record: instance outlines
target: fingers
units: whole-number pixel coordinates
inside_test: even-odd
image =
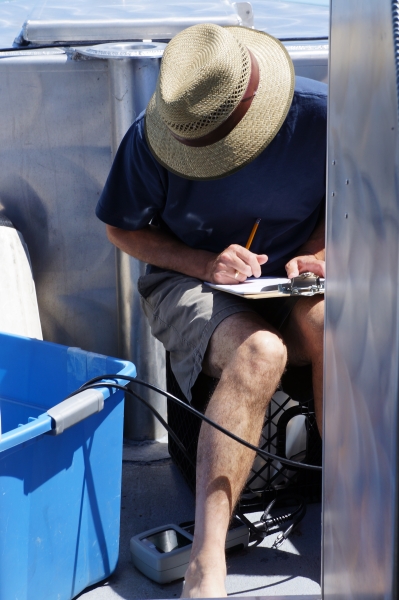
[[[318,259],[310,254],[309,256],[303,256],[297,257],[288,262],[286,266],[287,277],[291,279],[297,276],[302,273],[307,272],[311,272],[318,276],[325,277],[325,261]]]
[[[318,260],[314,262],[311,270],[314,274],[319,276],[325,278],[325,261],[319,260]]]
[[[243,282],[249,277],[253,276],[258,277],[261,275],[261,265],[268,261],[267,255],[256,255],[245,248],[235,244],[230,246],[219,255],[214,263],[213,272],[213,280],[217,283],[228,283]]]
[[[286,267],[287,277],[291,279],[299,275],[299,273],[298,264],[296,260],[293,260],[286,264]]]

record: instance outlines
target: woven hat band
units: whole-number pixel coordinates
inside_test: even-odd
[[[238,124],[243,118],[248,111],[259,86],[259,79],[260,75],[258,62],[252,52],[247,47],[251,63],[251,71],[247,87],[239,103],[230,115],[217,128],[205,135],[195,138],[185,138],[178,135],[169,129],[170,134],[179,142],[186,146],[195,147],[204,147],[218,142],[227,136]]]

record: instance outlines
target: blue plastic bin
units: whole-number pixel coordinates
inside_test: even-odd
[[[102,410],[85,418],[84,414],[93,410],[92,399],[76,412],[83,420],[67,429],[71,419],[71,410],[51,409],[90,378],[107,373],[137,375],[132,363],[45,342],[0,333],[0,403],[2,430],[0,441],[0,600],[70,600],[86,587],[110,575],[116,567],[119,548],[124,393],[101,388],[101,393],[94,393]],[[61,416],[59,430],[65,429],[61,434],[54,435],[55,420],[48,413]]]

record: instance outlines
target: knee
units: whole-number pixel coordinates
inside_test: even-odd
[[[267,376],[272,371],[277,373],[280,378],[286,366],[287,358],[287,349],[281,337],[277,334],[269,331],[260,330],[255,332],[245,340],[237,350],[235,360],[242,367],[253,373],[255,371],[261,375]]]

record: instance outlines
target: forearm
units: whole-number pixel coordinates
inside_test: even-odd
[[[215,253],[191,248],[173,236],[151,225],[145,228],[134,231],[124,230],[107,225],[107,237],[113,244],[126,253],[142,261],[161,268],[172,270],[206,281],[210,278],[209,274],[210,266],[217,256]]]
[[[128,231],[107,225],[107,234],[110,241],[124,252],[142,261],[162,268],[176,271],[205,281],[222,284],[236,283],[244,281],[251,276],[259,277],[261,273],[261,265],[267,261],[267,255],[256,255],[245,248],[235,244],[231,245],[219,254],[204,250],[191,248],[172,235],[151,226],[135,231]]]
[[[324,214],[316,226],[309,239],[301,247],[298,252],[298,256],[301,255],[314,255],[317,259],[321,260],[325,260],[325,221]]]

